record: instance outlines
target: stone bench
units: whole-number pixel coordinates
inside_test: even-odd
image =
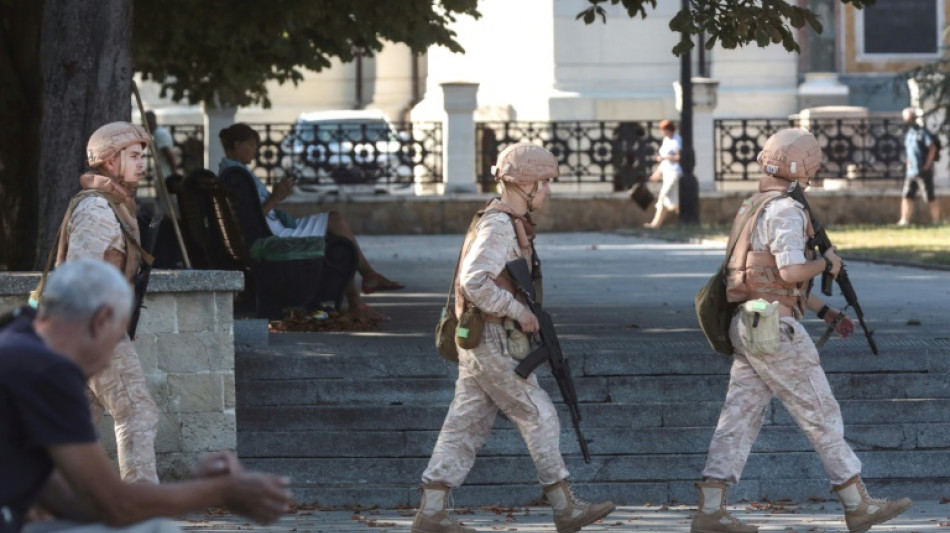
[[[244,285],[243,275],[237,271],[153,271],[138,328],[135,344],[160,415],[156,447],[159,474],[163,482],[186,477],[199,456],[205,452],[236,449],[235,385],[233,297]],[[0,309],[4,310],[25,304],[28,293],[38,285],[40,274],[36,272],[0,272]],[[99,427],[102,442],[111,455],[116,456],[112,419],[106,416]]]

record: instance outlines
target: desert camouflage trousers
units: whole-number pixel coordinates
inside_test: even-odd
[[[488,323],[485,327],[481,344],[473,350],[459,349],[459,375],[456,385],[455,394],[428,465],[422,477],[424,483],[440,482],[454,488],[461,485],[474,464],[475,457],[489,435],[499,409],[517,427],[525,441],[536,468],[539,482],[543,485],[550,485],[568,477],[568,472],[559,449],[560,425],[557,412],[549,396],[539,385],[533,373],[526,381],[513,373],[518,362],[507,354],[507,340],[505,331],[500,324]]]
[[[88,384],[94,425],[98,427],[104,409],[114,417],[119,468],[122,479],[127,482],[145,482],[158,483],[154,445],[158,422],[157,406],[150,395],[140,360],[130,339],[126,336],[116,347],[109,366],[88,380]]]
[[[845,440],[842,416],[820,363],[818,352],[807,332],[799,322],[790,318],[781,318],[781,343],[777,353],[760,356],[749,354],[741,343],[739,328],[744,327],[736,316],[730,327],[730,337],[736,349],[726,399],[712,440],[702,478],[714,478],[733,485],[738,482],[753,444],[763,423],[766,409],[773,395],[777,397],[810,441],[820,458],[832,484],[842,484],[861,472],[861,463]]]

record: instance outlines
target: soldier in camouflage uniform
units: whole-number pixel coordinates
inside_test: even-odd
[[[61,229],[56,264],[84,257],[103,259],[119,268],[130,282],[140,265],[142,258],[139,230],[136,218],[135,189],[144,172],[142,153],[150,139],[143,127],[124,122],[115,122],[103,126],[93,133],[87,146],[87,162],[92,170],[82,175],[79,181],[83,189],[71,203],[68,222]],[[158,421],[157,407],[150,394],[141,364],[131,339],[127,335],[117,344],[109,366],[88,380],[94,421],[99,421],[104,407],[114,418],[120,472],[123,481],[158,483],[154,447]]]
[[[843,263],[832,249],[816,258],[806,243],[814,234],[809,217],[803,206],[784,194],[793,180],[805,188],[820,166],[821,151],[815,136],[802,129],[784,129],[768,139],[758,159],[766,175],[760,180],[759,193],[745,202],[737,215],[729,243],[737,243],[729,264],[728,299],[736,303],[759,299],[778,304],[778,347],[774,350],[755,346],[749,322],[742,320],[742,306],[731,322],[730,335],[735,351],[728,392],[710,447],[699,491],[699,509],[692,521],[692,533],[755,533],[759,528],[743,524],[726,511],[727,489],[738,482],[749,453],[761,427],[770,398],[777,396],[814,446],[843,505],[848,529],[860,533],[903,512],[912,504],[907,498],[894,502],[870,498],[861,479],[861,463],[844,438],[842,415],[822,369],[815,345],[800,322],[806,308],[834,326],[843,338],[855,330],[851,320],[810,292],[810,280],[826,271],[836,277]],[[750,209],[749,223],[743,227],[740,222]]]
[[[422,501],[412,526],[413,533],[471,533],[475,532],[449,516],[445,508],[449,490],[461,485],[473,465],[477,453],[488,437],[499,409],[518,428],[525,440],[537,470],[544,494],[554,509],[554,520],[558,533],[573,533],[613,512],[614,506],[611,502],[591,504],[575,498],[567,482],[568,472],[559,450],[560,427],[557,412],[549,396],[539,385],[535,376],[523,380],[513,372],[517,365],[504,322],[517,321],[521,332],[532,333],[539,329],[537,317],[513,294],[511,280],[506,281],[505,266],[508,261],[524,258],[531,264],[534,236],[529,213],[543,205],[550,191],[548,182],[558,175],[557,159],[545,149],[528,143],[520,143],[504,150],[493,168],[494,177],[503,183],[503,195],[491,202],[465,239],[456,288],[456,312],[468,306],[477,307],[486,321],[479,345],[471,349],[459,348],[459,373],[455,394],[428,466],[422,477]]]

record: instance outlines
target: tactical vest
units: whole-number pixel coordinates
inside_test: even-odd
[[[477,234],[477,224],[484,215],[494,213],[504,213],[508,215],[517,236],[516,222],[512,214],[489,207],[477,212],[470,225],[463,242],[463,251],[460,258],[460,266],[464,260]],[[535,291],[536,301],[540,305],[543,294],[540,261],[531,243],[531,257],[526,257],[532,276]],[[515,283],[506,269],[502,270],[493,280],[498,287],[514,295],[515,299],[525,305],[524,297],[515,290]],[[461,316],[465,308],[471,304],[462,293],[458,276],[455,281],[455,306],[456,316]],[[487,322],[499,322],[502,318],[485,314],[484,317]]]
[[[768,188],[744,201],[737,214],[732,227],[729,244],[735,243],[734,251],[727,264],[727,282],[726,297],[729,302],[743,302],[760,298],[770,302],[777,302],[785,308],[785,313],[799,318],[803,317],[811,280],[795,283],[782,280],[774,255],[769,251],[752,251],[753,235],[760,216],[767,205],[777,198],[785,197],[786,186],[781,188],[777,186]],[[757,204],[759,204],[749,219],[753,222],[740,229],[742,217]],[[814,233],[810,218],[806,216],[806,235],[809,239],[813,237]],[[804,256],[808,259],[813,259],[813,251],[806,248]]]
[[[70,203],[64,216],[63,222],[59,230],[56,262],[57,266],[66,260],[69,244],[69,235],[68,226],[74,210],[83,199],[99,195],[107,201],[120,226],[125,246],[125,259],[122,270],[127,280],[131,281],[143,261],[151,264],[152,258],[143,248],[140,241],[138,225],[134,215],[123,204],[121,198],[107,192],[90,189],[84,189],[75,195]]]

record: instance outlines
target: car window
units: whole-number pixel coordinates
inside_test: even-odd
[[[330,142],[347,140],[352,141],[391,141],[397,139],[389,124],[379,121],[322,121],[297,124],[297,137],[304,142]]]

